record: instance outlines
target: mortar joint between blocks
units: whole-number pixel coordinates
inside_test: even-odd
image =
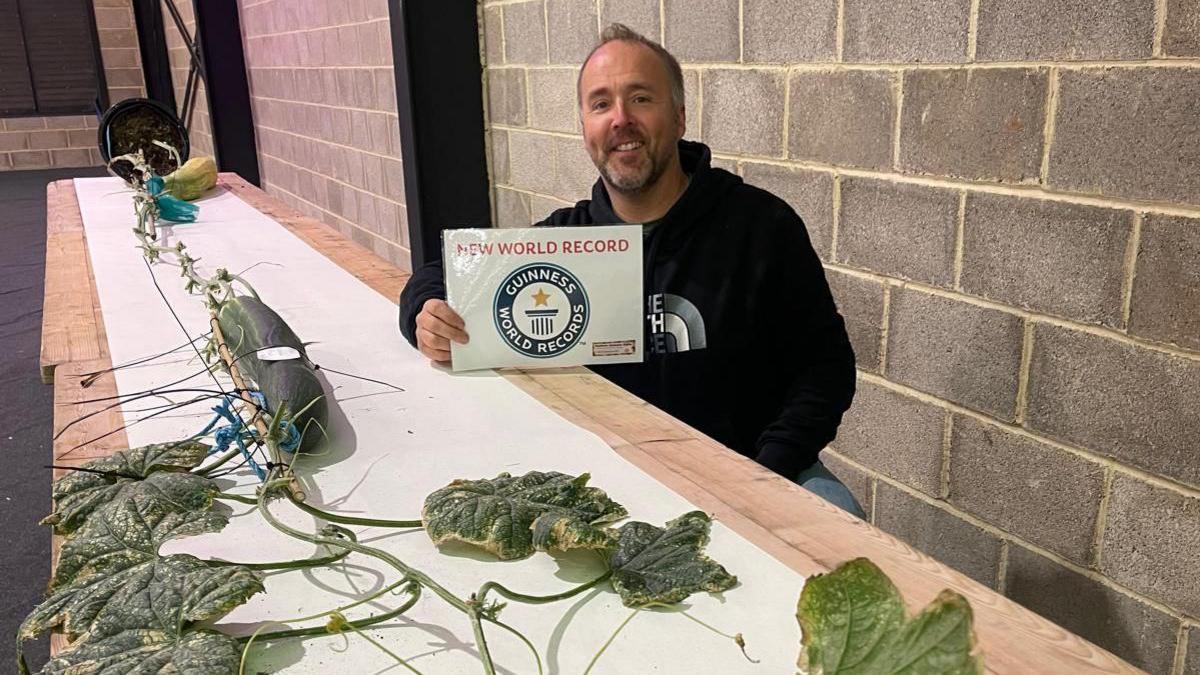
[[[1000,541],[1000,550],[997,568],[996,587],[997,593],[1004,595],[1006,591],[1006,581],[1010,544],[1009,539],[1003,538]]]
[[[1047,93],[1044,113],[1045,117],[1043,129],[1043,145],[1039,176],[1039,181],[1042,186],[1048,186],[1051,152],[1055,132],[1059,93],[1059,68],[1051,67],[1048,72],[1047,83]]]
[[[738,0],[738,28],[739,52],[738,63],[745,63],[745,31],[744,10],[745,0]]]
[[[837,262],[837,248],[839,235],[841,204],[841,174],[835,171],[832,177],[832,197],[831,238],[829,255],[829,259],[831,263]]]
[[[969,12],[968,25],[967,59],[970,63],[976,61],[978,36],[978,25],[980,5],[980,0],[971,0],[971,4]]]
[[[942,500],[948,500],[950,493],[950,478],[951,444],[954,416],[952,412],[947,410],[945,414],[941,452],[941,464],[939,482],[939,498]]]
[[[1022,349],[1018,377],[1018,387],[1015,404],[1014,419],[1014,424],[1021,427],[1025,426],[1028,407],[1030,372],[1032,365],[1032,355],[1034,344],[1034,328],[1033,321],[1026,319],[1023,326]]]
[[[1112,488],[1115,477],[1115,473],[1112,467],[1107,467],[1105,472],[1103,490],[1097,514],[1090,554],[1090,567],[1098,572],[1102,569],[1103,541],[1107,524],[1108,512],[1112,494]]]
[[[963,262],[965,235],[965,217],[967,194],[966,190],[960,191],[956,225],[953,277],[953,289],[962,293],[961,279],[963,270]]]
[[[1132,307],[1132,295],[1134,283],[1136,279],[1137,259],[1140,247],[1141,232],[1144,222],[1145,214],[1141,212],[1134,212],[1123,264],[1122,293],[1122,327],[1125,332],[1129,332]]]
[[[845,4],[845,0],[838,0],[836,14],[835,43],[836,61],[840,63],[844,61]]]
[[[1178,628],[1173,665],[1170,671],[1172,675],[1184,675],[1184,668],[1185,668],[1188,649],[1190,628],[1187,622],[1181,622]]]
[[[1168,0],[1155,0],[1154,5],[1154,15],[1155,23],[1152,44],[1152,55],[1155,59],[1165,57],[1163,44],[1168,10]]]
[[[905,71],[902,70],[897,73],[894,86],[895,98],[895,117],[893,127],[892,167],[893,171],[900,172],[900,166],[901,130],[904,98],[903,93]]]
[[[891,295],[892,284],[885,282],[884,285],[883,308],[881,320],[880,342],[879,369],[881,376],[886,376],[887,370],[887,364],[889,336]]]

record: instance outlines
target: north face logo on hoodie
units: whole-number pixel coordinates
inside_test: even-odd
[[[672,353],[704,349],[706,345],[706,340],[704,319],[695,305],[683,297],[667,293],[647,295],[647,318],[650,329],[649,351],[653,354]]]

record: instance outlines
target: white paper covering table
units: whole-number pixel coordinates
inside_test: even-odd
[[[349,399],[381,388],[329,376],[349,423],[341,425],[340,447],[350,458],[322,458],[312,470],[313,500],[339,510],[402,518],[415,516],[425,493],[452,478],[541,469],[589,472],[639,519],[655,523],[696,506],[718,517],[710,552],[743,579],[743,585],[725,595],[724,606],[704,594],[689,602],[696,614],[724,628],[744,632],[761,666],[750,666],[726,643],[679,617],[641,615],[601,662],[598,672],[788,672],[796,656],[798,632],[792,613],[801,578],[859,554],[869,556],[888,572],[915,606],[946,586],[971,597],[989,669],[998,672],[1126,672],[1128,665],[789,484],[583,370],[462,378],[433,370],[404,346],[396,331],[394,299],[404,275],[335,232],[297,214],[231,175],[222,184],[286,225],[299,239],[248,212],[228,191],[205,202],[205,225],[179,227],[176,233],[199,255],[234,270],[267,259],[285,264],[253,269],[257,290],[309,341],[317,363],[400,382],[408,392]],[[87,230],[104,322],[93,327],[99,344],[90,347],[86,331],[65,349],[43,349],[44,369],[56,367],[56,399],[64,403],[83,398],[70,374],[103,362],[152,353],[159,325],[171,321],[131,243],[127,195]],[[557,592],[595,571],[577,566],[584,558],[557,561],[545,555],[514,563],[482,562],[461,549],[438,554],[421,533],[366,532],[363,536],[435,575],[462,594],[491,577],[528,592]],[[505,620],[525,630],[548,658],[551,672],[577,672],[626,612],[608,590],[543,608],[508,607]],[[51,185],[47,283],[47,334],[61,334],[63,326],[98,315],[70,183]],[[352,573],[322,573],[310,580],[295,572],[272,576],[263,594],[222,622],[232,631],[266,617],[284,618],[345,602],[345,595],[380,586],[376,565],[352,557]],[[428,597],[397,627],[377,631],[393,647],[427,672],[473,672],[477,667],[465,619]],[[250,561],[311,554],[310,549],[270,533],[256,516],[236,517],[224,533],[172,543],[168,550],[187,550]],[[262,663],[284,665],[291,672],[387,667],[391,662],[358,640],[348,653],[337,653],[338,637],[272,645]],[[194,433],[195,421],[180,418],[131,427],[128,438],[135,443]],[[532,670],[529,653],[498,632],[492,642],[498,662],[513,673]],[[187,324],[202,326],[203,308],[179,291],[178,277],[167,272],[160,283]],[[117,382],[101,380],[95,387],[131,388],[167,375],[160,367],[120,372]],[[83,184],[86,221],[109,200],[110,186]],[[65,453],[83,438],[68,433],[54,449],[64,462],[90,453]],[[271,236],[251,236],[234,223],[243,218]],[[165,349],[179,343],[177,328],[161,331]],[[320,297],[327,283],[356,294]],[[373,296],[353,276],[384,293]],[[288,518],[300,526],[313,524],[308,518]],[[545,413],[553,409],[577,427]],[[342,317],[335,307],[356,309]],[[64,405],[63,420],[76,411]]]

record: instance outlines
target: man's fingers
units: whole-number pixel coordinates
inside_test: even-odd
[[[464,325],[461,318],[444,301],[433,299],[426,302],[416,319],[417,326],[426,330],[447,340],[452,340],[461,344],[466,344],[469,340],[469,336],[463,329]]]
[[[423,348],[427,348],[439,351],[449,352],[450,344],[447,338],[427,329],[418,327],[416,334],[418,345]]]
[[[419,351],[432,361],[439,363],[449,363],[451,360],[451,355],[449,351],[437,350],[423,346]]]
[[[431,299],[425,303],[422,309],[428,311],[449,326],[459,329],[465,328],[465,324],[461,317],[444,301],[439,299]]]

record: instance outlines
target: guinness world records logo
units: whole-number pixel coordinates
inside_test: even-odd
[[[564,354],[579,342],[588,324],[590,308],[586,292],[581,282],[568,270],[550,263],[532,263],[518,268],[509,274],[497,289],[493,304],[493,314],[496,327],[505,343],[520,354],[535,358],[548,358]]]

